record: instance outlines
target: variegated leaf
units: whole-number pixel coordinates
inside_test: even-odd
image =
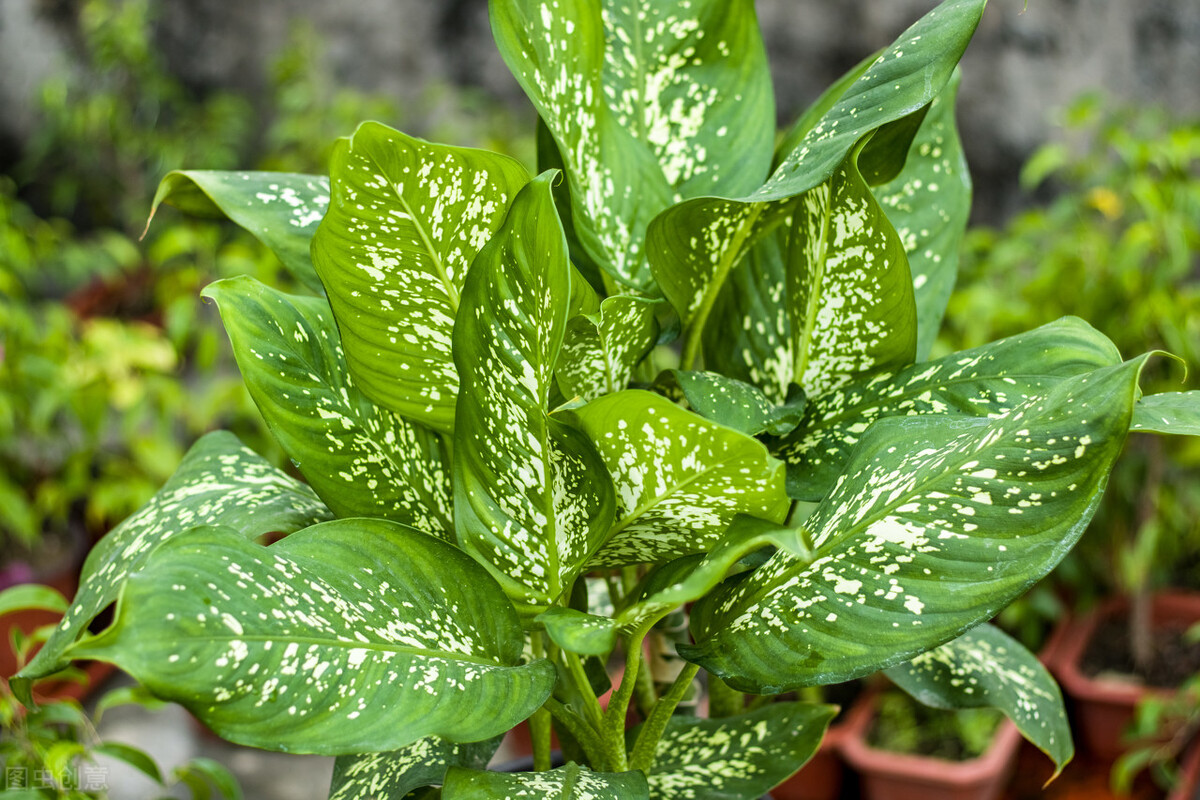
[[[781,437],[795,428],[802,416],[806,400],[803,392],[797,386],[783,405],[773,405],[760,390],[750,384],[712,372],[672,370],[667,373],[676,381],[691,409],[705,418],[752,436],[765,432]]]
[[[592,445],[582,435],[548,416],[547,404],[566,323],[572,277],[564,236],[551,199],[552,173],[544,173],[519,192],[503,225],[476,260],[463,290],[462,303],[454,331],[454,357],[462,381],[454,446],[455,523],[459,544],[483,563],[523,610],[536,611],[555,602],[571,584],[600,543],[613,512],[612,488]]]
[[[697,645],[679,647],[679,652],[740,690],[775,694],[798,686],[839,682],[894,665],[949,640],[998,612],[1057,564],[1086,528],[1128,428],[1143,359],[1069,378],[996,419],[920,417],[882,420],[862,439],[841,480],[806,522],[817,559],[810,561],[779,552],[743,581],[711,594],[693,607],[692,623]]]
[[[1130,430],[1136,431],[1200,436],[1200,390],[1186,392],[1169,392],[1143,397],[1135,407]]]
[[[335,760],[329,800],[399,800],[415,789],[442,784],[448,767],[456,766],[483,770],[501,742],[499,736],[481,742],[455,743],[436,737],[428,737],[414,742],[406,747],[391,752],[341,756]]]
[[[612,618],[583,612],[573,609],[555,606],[540,614],[536,620],[544,625],[549,636],[558,646],[569,652],[589,655],[606,656],[612,652],[616,643],[616,624]]]
[[[783,486],[784,466],[770,457],[765,447],[755,439],[697,416],[654,394],[639,390],[629,390],[601,397],[571,413],[597,447],[616,488],[617,515],[603,547],[592,559],[591,566],[614,566],[659,562],[710,549],[735,515],[742,513],[780,522],[789,507]]]
[[[205,528],[163,544],[123,589],[113,625],[99,636],[78,642],[71,655],[114,662],[159,697],[181,703],[226,740],[266,749],[334,755],[395,750],[432,735],[456,741],[474,741],[498,735],[529,716],[548,696],[555,680],[553,666],[544,660],[521,666],[523,634],[515,611],[483,568],[450,544],[406,526],[381,520],[349,519],[316,525],[265,548],[226,528]]]
[[[426,143],[376,123],[364,123],[351,138],[338,141],[332,159],[332,204],[312,243],[313,264],[329,290],[329,299],[340,330],[350,372],[363,392],[381,406],[446,433],[452,430],[458,379],[450,354],[451,335],[468,266],[503,220],[510,200],[529,178],[525,170],[514,160],[491,152]]]
[[[649,219],[679,198],[717,193],[740,194],[754,190],[766,176],[771,154],[774,109],[767,63],[752,4],[746,0],[695,0],[685,6],[670,0],[659,0],[633,5],[610,0],[598,4],[581,0],[491,0],[492,27],[499,49],[556,140],[568,179],[575,229],[584,248],[615,280],[643,291],[653,286],[641,244]]]
[[[1068,317],[1025,333],[899,371],[862,380],[810,400],[802,421],[794,432],[772,447],[773,452],[788,464],[788,490],[791,497],[814,502],[824,496],[838,479],[855,445],[875,421],[884,417],[935,414],[991,416],[1003,415],[1030,398],[1047,392],[1051,386],[1068,377],[1121,362],[1115,346],[1102,334],[1078,318]]]
[[[864,174],[889,181],[903,163],[909,141],[929,104],[942,92],[978,23],[986,0],[947,0],[912,26],[846,89],[785,156],[760,190],[736,199],[698,198],[679,203],[657,216],[647,229],[647,252],[657,283],[685,323],[684,368],[693,367],[706,322],[729,274],[761,237],[790,212],[795,198],[823,184],[857,147],[866,143],[859,166]]]
[[[87,629],[88,624],[115,599],[128,578],[140,570],[157,547],[199,525],[225,525],[236,529],[249,539],[273,532],[289,533],[333,516],[309,488],[278,470],[247,448],[231,433],[217,432],[204,436],[189,450],[172,477],[147,504],[100,540],[90,552],[81,572],[79,588],[67,614],[37,655],[20,673],[22,678],[39,678],[65,667],[70,659],[63,654]]]
[[[714,719],[673,716],[658,744],[654,764],[648,776],[651,800],[682,800],[689,798],[708,800],[748,800],[760,797],[789,777],[808,761],[816,751],[831,720],[838,710],[834,706],[792,702],[778,702],[739,716]],[[629,732],[629,739],[635,739],[638,729]]]
[[[588,401],[605,394],[621,390],[628,385],[634,368],[654,345],[660,331],[654,314],[659,302],[628,295],[608,297],[602,302],[598,313],[582,314],[568,320],[566,331],[556,370],[556,378],[561,392],[567,399],[576,398]]]
[[[867,187],[856,165],[860,151],[856,148],[825,182],[803,194],[794,210],[787,250],[787,309],[791,318],[794,364],[790,381],[800,384],[810,396],[841,387],[858,376],[906,366],[914,361],[917,327],[912,281],[902,243]]]
[[[298,297],[278,292],[246,276],[210,284],[203,293],[217,302],[243,376],[251,394],[279,442],[320,497],[340,517],[362,516],[388,518],[446,538],[452,533],[450,474],[438,434],[373,404],[357,388],[348,373],[338,331],[326,299]]]
[[[960,77],[957,72],[942,93],[935,98],[918,132],[901,173],[893,180],[872,190],[903,243],[912,277],[917,313],[916,361],[927,359],[939,331],[947,303],[955,284],[960,245],[970,214],[972,185],[955,120],[955,104]]]
[[[443,800],[516,800],[520,798],[537,798],[541,800],[650,800],[645,775],[639,771],[616,773],[593,772],[572,762],[562,767],[544,772],[501,773],[452,767],[447,774],[442,794]]]
[[[887,670],[887,675],[898,685],[920,702],[930,706],[947,709],[993,707],[1000,709],[1013,721],[1024,736],[1055,762],[1057,775],[1074,755],[1070,726],[1060,689],[1048,671],[1035,656],[998,628],[985,624],[968,631],[956,639]]]
[[[329,204],[330,186],[328,177],[292,173],[266,172],[190,170],[169,172],[162,180],[157,190],[147,227],[161,204],[165,202],[191,214],[207,217],[226,217],[242,227],[271,249],[297,281],[315,293],[325,292],[311,262],[310,242]]]

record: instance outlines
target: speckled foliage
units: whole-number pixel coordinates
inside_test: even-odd
[[[983,347],[927,361],[951,286],[971,193],[954,119],[958,62],[982,15],[985,0],[947,0],[831,87],[775,144],[770,78],[751,0],[490,0],[496,43],[539,114],[540,175],[499,154],[421,141],[372,122],[337,144],[329,176],[180,172],[167,176],[156,199],[198,214],[224,214],[271,247],[309,293],[292,296],[240,277],[204,290],[218,304],[248,389],[304,484],[217,432],[198,442],[164,490],[91,553],[74,605],[14,686],[28,698],[29,682],[84,657],[116,662],[157,695],[184,704],[222,737],[262,748],[337,755],[331,798],[576,798],[752,800],[787,778],[814,753],[836,708],[770,696],[881,671],[930,705],[999,707],[1061,769],[1073,752],[1058,687],[1033,656],[986,622],[1058,563],[1084,530],[1128,431],[1200,434],[1198,394],[1139,395],[1143,355],[1124,362],[1110,342],[1080,319],[1068,319]],[[535,745],[535,771],[500,774],[485,770],[503,732],[528,718]],[[675,714],[702,669],[725,689],[710,718]],[[643,681],[647,649],[674,660],[678,677]],[[114,621],[96,635],[86,625],[115,601]],[[565,766],[551,770],[550,729],[563,745]],[[731,692],[767,696],[744,709]],[[604,667],[624,659],[617,685]]]

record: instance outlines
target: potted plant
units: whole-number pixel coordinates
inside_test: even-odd
[[[1055,566],[1080,535],[1138,410],[1142,356],[1126,363],[1099,332],[1072,318],[944,359],[926,361],[954,273],[954,249],[966,220],[969,185],[953,121],[956,65],[983,13],[983,0],[948,0],[830,89],[775,147],[771,85],[751,2],[718,0],[673,5],[494,0],[490,14],[499,49],[539,112],[542,173],[535,176],[506,156],[421,141],[372,122],[336,145],[330,175],[188,172],[168,175],[157,196],[190,211],[226,214],[264,239],[316,294],[290,296],[243,277],[210,285],[252,397],[307,483],[290,478],[221,432],[199,440],[158,495],[96,546],[64,621],[14,682],[16,690],[80,657],[113,661],[161,698],[179,701],[222,737],[254,747],[338,755],[332,797],[396,796],[441,785],[441,797],[757,797],[796,771],[817,747],[834,708],[813,702],[773,702],[728,716],[674,715],[703,668],[733,691],[769,696],[894,668],[910,671],[909,689],[963,704],[994,703],[1061,766],[1072,752],[1058,693],[1021,673],[1031,655],[1012,643],[997,648],[983,623]],[[684,607],[690,616],[678,674],[661,693],[647,680],[643,643],[656,623]],[[505,730],[529,719],[535,771],[506,775],[482,769]],[[605,710],[603,662],[615,653],[625,664]],[[84,633],[88,620],[115,602],[114,622],[96,635]],[[550,770],[552,728],[568,763]],[[1187,408],[1190,397],[1157,395],[1159,408]],[[601,583],[608,600],[589,603],[588,581]],[[631,706],[645,713],[627,729]]]
[[[1191,798],[1200,783],[1200,747],[1196,746],[1196,734],[1200,729],[1200,672],[1196,672],[1176,690],[1169,694],[1148,693],[1139,699],[1133,717],[1133,725],[1125,733],[1129,747],[1114,764],[1111,776],[1114,792],[1123,795],[1129,794],[1139,774],[1146,771],[1161,790],[1168,792],[1171,800]],[[1193,628],[1189,637],[1195,641],[1197,629]]]

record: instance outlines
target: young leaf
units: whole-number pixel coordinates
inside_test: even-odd
[[[784,469],[757,440],[699,417],[648,391],[628,390],[599,398],[570,413],[596,445],[617,490],[617,518],[604,540],[604,547],[591,559],[591,566],[604,567],[660,562],[710,549],[735,515],[741,513],[781,522],[789,505],[783,489]]]
[[[771,155],[774,109],[767,62],[752,3],[745,0],[696,0],[685,6],[669,0],[637,4],[560,0],[553,6],[534,0],[491,0],[492,27],[500,52],[545,122],[563,159],[573,206],[574,227],[586,252],[620,283],[645,291],[653,286],[641,245],[649,219],[680,197],[751,192],[765,178]]]
[[[603,299],[598,313],[581,314],[568,320],[556,371],[556,377],[561,393],[568,399],[577,397],[585,401],[626,388],[631,378],[633,369],[656,343],[659,333],[655,312],[658,302],[629,295],[619,295]]]
[[[266,172],[190,170],[169,172],[162,180],[156,193],[147,227],[161,204],[165,202],[193,215],[205,217],[227,217],[256,237],[276,255],[296,280],[314,293],[323,294],[324,289],[313,267],[310,251],[310,242],[329,204],[330,186],[328,177],[292,173]]]
[[[0,592],[0,616],[7,615],[16,611],[41,610],[57,613],[64,613],[67,609],[67,601],[57,590],[47,585],[36,583],[26,583],[8,587]]]
[[[906,252],[914,289],[917,318],[916,361],[923,361],[927,358],[935,340],[956,279],[960,244],[970,214],[972,185],[955,120],[955,105],[960,75],[957,71],[944,90],[933,100],[909,152],[902,171],[894,180],[871,190],[897,232]]]
[[[529,178],[525,170],[514,160],[491,152],[427,143],[376,123],[364,123],[351,138],[339,140],[332,157],[332,203],[311,244],[314,266],[329,289],[329,299],[340,330],[349,370],[363,393],[381,406],[446,433],[452,430],[458,379],[450,354],[451,334],[469,264],[503,221],[510,200]]]
[[[502,773],[451,767],[447,772],[442,794],[443,800],[507,800],[511,798],[538,798],[542,800],[650,800],[645,775],[639,771],[616,773],[593,772],[572,762],[562,767],[545,772]]]
[[[859,381],[810,400],[798,429],[773,446],[774,453],[788,464],[788,493],[793,498],[818,501],[832,488],[857,442],[876,420],[891,416],[940,415],[998,416],[1047,391],[1065,378],[1121,363],[1116,347],[1102,334],[1078,318],[1067,317],[1031,331],[899,371]]]
[[[616,623],[610,617],[593,615],[572,609],[555,606],[540,614],[535,620],[544,625],[549,636],[559,647],[570,652],[587,655],[606,656],[612,652],[616,643]]]
[[[702,797],[708,800],[743,800],[760,797],[794,773],[815,753],[837,708],[833,706],[791,702],[778,702],[739,716],[712,719],[678,716],[672,718],[657,746],[653,765],[648,777],[651,800],[671,800],[684,797]],[[631,740],[635,739],[639,728],[628,732]]]
[[[93,748],[92,752],[108,756],[121,761],[136,769],[161,786],[163,782],[162,774],[157,764],[151,756],[141,749],[117,742],[102,742]]]
[[[1169,392],[1143,397],[1135,407],[1130,429],[1134,431],[1200,436],[1200,390],[1187,392]]]
[[[451,765],[483,770],[501,742],[499,737],[471,743],[455,743],[436,737],[426,737],[398,750],[382,753],[340,756],[335,760],[329,800],[378,800],[382,798],[403,798],[414,789],[443,784],[447,770]]]
[[[703,417],[751,436],[766,432],[778,436],[785,435],[795,428],[802,416],[805,403],[805,394],[797,386],[784,404],[777,406],[771,403],[763,393],[752,385],[712,372],[670,370],[668,374],[677,382],[691,409]]]
[[[212,283],[202,294],[217,302],[246,385],[277,439],[323,501],[340,517],[363,516],[391,519],[439,536],[452,535],[450,472],[436,433],[374,404],[359,391],[349,375],[333,315],[325,299],[292,296],[274,290],[247,276]]]
[[[513,608],[479,565],[449,544],[411,528],[382,520],[354,519],[324,523],[294,534],[268,549],[227,528],[205,528],[166,543],[125,586],[112,628],[75,646],[71,655],[114,662],[160,697],[182,703],[215,732],[232,742],[275,750],[333,755],[394,750],[433,734],[462,742],[497,736],[530,715],[547,697],[554,683],[554,668],[543,660],[522,667],[521,628]]]
[[[454,357],[462,383],[456,413],[460,422],[454,440],[455,525],[460,546],[486,566],[512,599],[534,611],[554,603],[576,578],[608,526],[613,507],[612,491],[596,452],[586,438],[549,416],[546,409],[566,324],[572,277],[564,235],[554,208],[551,192],[552,173],[543,173],[519,193],[503,226],[478,256],[465,285],[454,333]]]
[[[203,437],[190,449],[172,477],[147,504],[100,540],[88,555],[81,572],[80,587],[62,622],[30,663],[19,673],[21,678],[34,679],[53,673],[70,663],[63,653],[87,629],[87,625],[108,605],[115,601],[124,582],[143,567],[152,552],[164,542],[199,525],[225,525],[238,529],[247,539],[274,532],[289,533],[333,516],[308,487],[285,475],[241,444],[234,435],[219,431]]]
[[[697,645],[678,647],[681,654],[743,691],[779,693],[799,686],[839,682],[899,663],[953,638],[996,613],[1057,564],[1085,529],[1127,432],[1143,358],[1065,380],[1048,392],[994,419],[916,417],[881,421],[862,439],[840,482],[806,522],[817,558],[810,562],[780,551],[747,578],[710,595],[693,607],[692,623]]]
[[[856,148],[825,182],[803,194],[794,210],[786,254],[787,308],[790,318],[794,362],[791,381],[800,384],[810,396],[841,387],[858,376],[906,366],[914,360],[917,328],[912,282],[903,245],[865,183],[856,164],[860,150]]]
[[[998,628],[984,624],[943,645],[887,670],[888,677],[917,700],[929,706],[946,709],[996,707],[1011,719],[1024,736],[1054,761],[1057,775],[1074,756],[1070,727],[1060,689],[1046,669],[1035,656]]]

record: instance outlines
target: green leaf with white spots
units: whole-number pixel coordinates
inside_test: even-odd
[[[270,547],[259,546],[227,528],[205,528],[166,543],[124,587],[112,627],[99,636],[76,645],[72,655],[114,662],[160,698],[179,702],[226,740],[266,749],[331,755],[395,750],[432,735],[456,741],[475,741],[499,735],[530,715],[550,695],[555,671],[548,661],[521,665],[523,635],[516,613],[484,569],[452,545],[411,528],[382,520],[348,519],[313,526]]]
[[[1135,407],[1130,430],[1137,431],[1184,435],[1200,436],[1200,391],[1162,393],[1143,397]]]
[[[79,588],[67,614],[37,655],[19,674],[24,678],[39,678],[67,666],[66,649],[87,630],[87,625],[109,604],[116,600],[123,584],[143,567],[153,552],[163,543],[199,525],[225,525],[236,529],[248,539],[271,533],[290,533],[333,516],[310,489],[278,470],[243,445],[233,434],[217,431],[202,438],[188,451],[175,473],[145,506],[121,523],[92,548],[82,569]]]
[[[559,647],[570,652],[588,655],[605,656],[611,653],[616,643],[616,623],[609,617],[586,613],[573,609],[555,606],[549,609],[538,616],[536,620],[544,625],[549,636]]]
[[[784,491],[784,467],[770,456],[764,445],[751,437],[698,416],[651,392],[631,389],[602,397],[570,413],[596,446],[616,488],[617,515],[603,547],[589,562],[594,568],[660,562],[711,549],[735,515],[747,514],[779,522],[785,517],[789,503]]]
[[[771,703],[750,713],[716,719],[676,716],[672,718],[657,746],[654,764],[648,778],[651,800],[756,800],[789,777],[808,761],[816,751],[830,722],[838,710],[835,706],[793,702]],[[629,735],[632,740],[638,732],[635,728]]]
[[[339,517],[361,516],[387,518],[445,538],[452,533],[450,474],[438,434],[374,404],[361,393],[349,375],[333,315],[326,299],[292,296],[274,290],[247,276],[212,283],[202,294],[216,300],[247,387],[280,444],[327,506]]]
[[[808,400],[803,420],[794,432],[772,446],[773,452],[788,464],[788,494],[794,498],[817,502],[833,487],[858,441],[877,419],[895,416],[934,415],[996,416],[1004,414],[1032,397],[1041,395],[1066,378],[1121,363],[1116,347],[1102,334],[1079,318],[1067,317],[1030,331],[890,374],[882,374]]]
[[[679,652],[739,690],[773,694],[801,686],[840,682],[897,664],[955,637],[998,612],[1056,565],[1084,531],[1126,435],[1144,358],[1063,380],[1047,392],[993,419],[922,416],[881,420],[863,437],[838,484],[805,522],[817,558],[810,562],[780,551],[744,580],[707,596],[691,609],[695,646],[680,645]]]
[[[998,628],[985,624],[968,631],[956,639],[887,670],[888,677],[917,700],[929,706],[946,709],[996,707],[1010,718],[1025,737],[1054,761],[1057,775],[1073,757],[1074,751],[1069,723],[1060,689],[1048,671],[1035,656]]]
[[[518,194],[503,225],[475,261],[465,286],[454,332],[454,357],[461,380],[454,445],[455,524],[460,546],[483,563],[522,609],[537,611],[556,602],[582,570],[589,556],[599,547],[613,513],[613,492],[597,454],[585,437],[547,414],[547,404],[566,326],[572,279],[565,238],[551,198],[552,173],[543,173]]]
[[[792,380],[814,396],[842,386],[859,376],[901,367],[913,362],[918,325],[911,278],[902,243],[868,188],[856,165],[860,151],[855,149],[824,183],[802,194],[794,211],[786,252],[787,306],[791,320],[793,361]]]
[[[567,398],[579,398],[585,401],[623,389],[629,384],[634,368],[658,341],[659,328],[655,315],[659,302],[629,295],[620,295],[603,299],[598,313],[581,314],[568,320],[556,371],[556,378],[561,392]]]
[[[773,405],[760,390],[750,384],[712,372],[672,370],[668,373],[677,382],[691,409],[705,418],[752,436],[765,432],[778,436],[785,435],[795,428],[803,414],[805,399],[803,391],[794,386],[789,398],[781,405]]]
[[[917,333],[916,360],[927,358],[938,333],[947,303],[956,282],[960,245],[970,214],[972,185],[955,120],[955,104],[960,76],[958,72],[933,103],[918,132],[901,173],[893,180],[872,190],[903,243],[912,277],[917,311]]]
[[[491,152],[428,143],[375,123],[364,123],[351,138],[339,140],[331,159],[332,203],[312,242],[313,263],[327,288],[351,374],[362,392],[379,405],[446,433],[452,430],[458,379],[450,353],[451,334],[469,264],[503,221],[510,200],[529,178],[519,162]]]
[[[313,267],[310,251],[310,242],[329,205],[330,183],[328,177],[293,173],[267,172],[189,170],[170,172],[163,178],[156,193],[147,227],[161,204],[165,202],[193,215],[205,217],[227,217],[257,238],[274,253],[298,282],[317,294],[324,294],[324,289]]]
[[[521,800],[525,798],[537,798],[541,800],[650,800],[645,775],[639,771],[616,773],[594,772],[573,762],[562,767],[544,772],[501,773],[452,767],[447,773],[442,795],[443,800]]]
[[[652,217],[682,197],[751,192],[760,185],[769,168],[774,124],[773,98],[765,51],[750,0],[694,0],[686,6],[670,0],[630,4],[609,0],[599,3],[579,0],[491,0],[492,27],[500,52],[545,122],[563,159],[573,210],[574,227],[586,252],[620,283],[644,291],[653,287],[641,241]]]
[[[986,0],[947,0],[912,26],[845,90],[786,156],[759,190],[733,199],[707,197],[683,201],[658,215],[647,228],[646,249],[659,287],[678,312],[685,325],[684,368],[693,366],[705,326],[730,272],[736,269],[746,254],[779,221],[790,214],[795,198],[824,184],[857,148],[865,145],[859,165],[864,175],[888,179],[903,163],[914,122],[946,86],[979,21]]]
[[[329,800],[397,800],[415,789],[442,784],[447,770],[451,766],[484,769],[502,741],[497,737],[478,742],[456,743],[436,737],[426,737],[400,749],[389,752],[339,756],[334,764]]]

